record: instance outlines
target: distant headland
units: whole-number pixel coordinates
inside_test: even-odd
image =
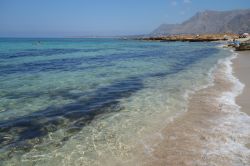
[[[152,41],[169,42],[173,41],[194,42],[199,42],[222,41],[230,41],[229,46],[234,46],[238,50],[250,50],[250,38],[249,34],[250,30],[250,9],[245,9],[243,10],[219,11],[210,11],[208,10],[203,12],[199,12],[192,17],[188,20],[180,24],[163,24],[156,29],[150,34],[145,36],[137,37],[138,40]],[[244,37],[246,39],[240,39]]]
[[[189,19],[180,24],[163,24],[153,31],[150,35],[153,36],[163,36],[177,34],[215,34],[232,33],[239,34],[247,32],[250,32],[250,9],[246,9],[242,10],[220,11],[215,11],[207,10],[203,12],[199,12]]]

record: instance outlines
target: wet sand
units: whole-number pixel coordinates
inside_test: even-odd
[[[203,166],[213,165],[220,166],[225,165],[229,166],[239,165],[237,166],[250,165],[250,151],[247,147],[249,143],[250,133],[249,134],[250,120],[246,114],[241,113],[238,106],[230,101],[227,97],[236,86],[234,81],[229,79],[228,73],[227,73],[229,65],[222,63],[217,68],[214,73],[214,85],[201,90],[190,96],[189,104],[187,112],[170,123],[163,131],[163,138],[161,142],[153,148],[153,150],[149,157],[144,159],[144,165],[173,166],[196,166],[194,165]]]
[[[242,52],[236,52],[239,54],[237,58],[233,61],[234,65],[234,67],[235,75],[239,78],[241,82],[245,84],[245,86],[244,90],[242,94],[238,96],[236,102],[242,107],[241,110],[245,112],[249,115],[250,115],[250,51],[246,51]]]

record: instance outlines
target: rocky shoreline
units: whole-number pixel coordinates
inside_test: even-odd
[[[239,37],[239,35],[237,34],[230,34],[226,33],[224,34],[207,34],[195,35],[189,34],[181,35],[177,35],[161,36],[151,37],[137,38],[138,40],[151,41],[169,42],[179,41],[186,42],[203,42],[220,41],[226,41],[230,39],[238,39]]]

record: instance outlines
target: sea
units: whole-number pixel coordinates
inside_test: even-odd
[[[140,160],[137,155],[137,148],[145,155],[150,155],[154,145],[162,135],[161,131],[173,120],[187,111],[188,101],[189,96],[199,90],[213,84],[212,73],[219,61],[229,57],[232,53],[228,50],[217,47],[219,43],[213,42],[158,42],[104,38],[47,38],[0,38],[0,165],[20,165],[24,166],[35,165],[111,165],[111,163],[119,163],[116,165],[125,165],[134,161],[135,165],[140,165]]]

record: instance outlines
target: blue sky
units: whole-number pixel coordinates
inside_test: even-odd
[[[150,32],[162,23],[179,23],[187,19],[199,11],[208,10],[222,10],[243,9],[250,8],[250,0],[0,0],[0,37],[57,37],[80,36],[89,36],[93,35],[104,36],[112,35],[145,34]]]

